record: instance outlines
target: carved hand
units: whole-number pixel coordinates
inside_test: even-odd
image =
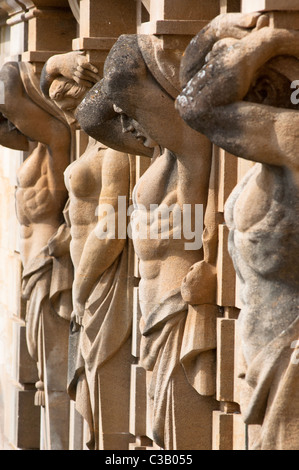
[[[216,270],[214,266],[204,261],[200,261],[192,266],[183,281],[181,287],[182,296],[185,301],[192,305],[216,304]]]
[[[58,229],[54,236],[50,239],[48,243],[49,251],[50,256],[59,257],[60,257],[70,252],[70,242],[71,240],[70,229],[66,224],[62,224]]]
[[[74,282],[73,291],[73,311],[71,315],[71,321],[72,331],[75,332],[79,330],[82,324],[83,317],[85,304],[77,300],[77,290],[75,286],[76,281]]]
[[[52,74],[56,76],[61,75],[70,80],[74,80],[80,85],[90,88],[101,79],[98,73],[98,69],[93,65],[89,63],[87,58],[83,52],[78,51],[74,51],[66,54],[56,55],[50,58],[47,63],[47,73],[51,76]]]
[[[78,317],[78,316],[74,310],[71,315],[70,323],[71,327],[71,329],[72,333],[76,333],[76,332],[80,331],[81,325],[82,325],[81,318],[82,317]]]
[[[101,80],[98,70],[94,65],[90,64],[85,56],[79,55],[77,58],[77,64],[73,74],[73,78],[79,85],[84,86],[91,88],[94,84]]]
[[[212,20],[209,24],[209,28],[211,33],[216,40],[229,37],[236,39],[241,39],[251,33],[253,29],[257,28],[259,29],[269,24],[269,17],[258,12],[243,14],[245,13],[233,13],[223,14],[218,16]]]

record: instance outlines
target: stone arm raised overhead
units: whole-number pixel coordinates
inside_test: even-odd
[[[5,118],[14,124],[17,129],[30,140],[43,143],[53,149],[57,149],[62,146],[65,147],[65,143],[68,139],[69,133],[67,126],[33,102],[27,94],[24,88],[17,63],[5,63],[0,72],[0,80],[4,82],[5,98],[4,103],[0,105],[0,111]]]
[[[89,63],[87,58],[82,51],[73,51],[66,54],[58,54],[50,57],[43,68],[41,75],[41,89],[45,96],[49,97],[50,86],[55,79],[62,76],[69,80],[74,80],[77,84],[90,89],[100,78],[97,67]]]
[[[299,57],[299,32],[280,30],[265,27],[248,35],[242,39],[229,46],[220,41],[208,57],[208,61],[187,84],[177,100],[176,106],[184,120],[194,129],[204,134],[215,144],[233,154],[243,158],[267,164],[293,166],[298,166],[295,147],[299,133],[299,114],[296,110],[280,108],[272,106],[243,101],[250,89],[253,80],[259,69],[276,56],[288,55],[292,50],[292,56]],[[290,101],[292,91],[290,87]]]
[[[1,69],[0,74],[0,80],[4,82],[5,98],[4,103],[0,105],[0,111],[4,118],[15,126],[14,133],[18,136],[15,145],[23,150],[32,150],[35,143],[45,146],[35,153],[36,163],[45,164],[45,147],[48,151],[47,166],[47,180],[48,190],[52,193],[57,208],[63,202],[66,196],[66,189],[64,185],[63,173],[69,162],[70,154],[70,135],[68,127],[61,121],[48,112],[30,98],[26,91],[20,73],[20,69],[18,63],[5,63]],[[2,135],[6,145],[11,144],[12,136]],[[3,126],[7,126],[3,120]],[[5,129],[1,128],[5,134]]]

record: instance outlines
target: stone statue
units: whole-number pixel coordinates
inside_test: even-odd
[[[143,145],[142,155],[152,157],[152,164],[139,180],[133,192],[134,210],[131,219],[132,235],[135,249],[140,261],[140,280],[139,289],[142,318],[140,326],[142,335],[140,351],[141,363],[151,376],[148,389],[152,413],[152,435],[157,445],[165,449],[211,449],[212,412],[217,406],[214,396],[215,339],[214,335],[215,309],[215,274],[214,257],[215,223],[210,224],[211,233],[206,233],[206,251],[201,245],[201,232],[198,225],[202,218],[196,211],[201,206],[206,214],[212,157],[211,144],[207,139],[190,129],[175,110],[174,103],[180,89],[178,75],[181,53],[177,51],[165,53],[158,38],[154,36],[132,35],[122,35],[109,53],[105,63],[103,80],[92,89],[78,108],[78,119],[82,127],[88,134],[98,137],[101,132],[98,128],[107,122],[116,133],[121,126],[124,140],[131,134],[139,145]],[[192,235],[180,229],[178,219],[182,218],[184,207],[189,209],[190,223],[195,229]],[[107,135],[102,137],[107,145],[115,146],[113,135]],[[106,111],[112,101],[114,106],[115,116]],[[199,331],[200,325],[206,326],[206,336]],[[161,225],[156,225],[161,213]],[[203,166],[200,160],[200,154],[205,162]]]
[[[241,409],[245,422],[256,431],[250,439],[250,448],[257,450],[294,450],[298,448],[299,436],[299,378],[296,351],[299,334],[299,271],[296,255],[299,244],[299,202],[297,148],[299,142],[297,138],[298,100],[294,99],[293,82],[299,77],[299,32],[275,29],[267,26],[267,17],[261,16],[252,32],[239,40],[233,39],[234,31],[224,31],[229,39],[222,39],[211,47],[208,55],[204,35],[200,33],[187,50],[182,65],[183,90],[177,100],[177,107],[182,117],[191,127],[204,134],[213,142],[232,154],[256,163],[234,190],[226,204],[226,222],[230,230],[229,250],[242,286],[241,297],[243,306],[238,322],[238,330],[244,362],[240,366]],[[241,26],[248,25],[248,17],[243,16]]]
[[[26,320],[26,328],[28,351],[37,363],[39,381],[37,383],[36,404],[46,406],[45,416],[49,416],[49,442],[47,446],[52,449],[68,449],[68,424],[69,402],[67,391],[67,366],[69,321],[72,310],[71,288],[73,279],[72,265],[69,254],[69,230],[63,216],[64,209],[67,199],[67,193],[62,175],[70,160],[70,133],[61,112],[51,101],[44,98],[39,88],[39,80],[30,63],[10,63],[4,64],[0,72],[0,79],[4,83],[5,95],[5,104],[1,104],[0,143],[6,147],[30,152],[17,174],[16,209],[21,228],[20,241],[20,253],[23,266],[22,296],[27,301]],[[60,415],[59,423],[55,418],[57,411]]]
[[[114,226],[117,235],[119,218],[123,218],[126,226],[127,213],[134,176],[135,157],[126,153],[113,150],[91,137],[85,152],[66,169],[65,182],[69,192],[69,219],[71,227],[71,255],[75,269],[75,277],[73,287],[73,300],[72,331],[70,335],[69,364],[69,393],[72,399],[76,401],[76,408],[89,424],[90,438],[87,444],[90,449],[127,449],[131,438],[129,431],[129,395],[130,387],[132,312],[131,298],[132,280],[129,275],[129,264],[132,254],[126,230],[123,237],[113,237],[102,233],[101,227],[106,219],[106,210]],[[77,51],[65,54],[53,56],[45,65],[41,80],[42,89],[65,113],[70,124],[80,128],[75,116],[76,109],[90,88],[99,78],[96,67],[88,63],[86,56]],[[119,199],[123,205],[119,206]]]

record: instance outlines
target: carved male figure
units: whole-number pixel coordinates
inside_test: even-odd
[[[50,418],[48,447],[52,449],[68,449],[68,398],[66,390],[67,380],[67,358],[69,322],[72,309],[71,302],[72,268],[69,256],[69,231],[63,217],[63,212],[67,197],[62,174],[70,161],[70,135],[62,114],[57,107],[45,99],[39,89],[39,81],[30,63],[5,63],[0,72],[0,79],[4,83],[5,103],[0,105],[1,117],[1,144],[10,148],[28,151],[30,154],[20,168],[17,176],[16,207],[21,229],[20,252],[23,265],[23,297],[27,300],[26,329],[28,350],[37,363],[39,380],[37,384],[36,404],[46,406],[46,415]],[[54,417],[58,409],[60,414],[59,423]]]
[[[93,88],[79,108],[78,117],[81,126],[91,135],[97,135],[97,125],[108,120],[114,121],[115,129],[121,124],[124,138],[131,133],[144,147],[142,154],[152,157],[152,164],[140,179],[134,190],[134,210],[132,217],[134,247],[140,261],[140,305],[142,313],[141,330],[142,335],[140,351],[141,363],[151,375],[149,390],[152,412],[152,432],[155,442],[164,449],[210,449],[212,412],[217,405],[213,396],[215,388],[198,386],[197,375],[200,368],[210,374],[214,365],[214,337],[208,338],[203,349],[194,350],[197,337],[192,327],[192,314],[188,307],[189,303],[207,307],[205,313],[215,319],[214,295],[215,279],[214,266],[205,260],[202,247],[185,251],[185,246],[189,241],[181,232],[180,237],[174,236],[175,226],[174,221],[170,216],[170,225],[164,234],[161,228],[157,237],[150,239],[151,226],[159,217],[161,210],[175,206],[182,212],[184,204],[190,205],[193,226],[196,203],[206,208],[211,166],[211,145],[207,139],[188,128],[174,108],[174,99],[180,91],[177,74],[180,55],[178,51],[165,55],[158,39],[152,36],[123,35],[119,38],[106,59],[103,80]],[[205,279],[200,276],[201,289],[197,291],[192,283],[197,281],[196,273],[206,273]],[[184,360],[188,353],[193,354],[194,368],[189,368]],[[107,107],[112,100],[116,116],[107,116]],[[113,146],[113,138],[106,135],[106,143]],[[199,154],[205,159],[205,164],[200,163]],[[201,388],[201,395],[196,389]]]
[[[182,79],[185,87],[177,101],[177,107],[185,121],[193,128],[206,135],[217,145],[242,158],[257,162],[231,194],[226,206],[226,221],[230,230],[229,249],[242,286],[242,297],[243,307],[240,314],[238,327],[244,359],[244,369],[240,371],[241,391],[241,409],[246,424],[260,425],[260,431],[250,443],[250,448],[264,450],[290,450],[298,448],[299,436],[298,416],[299,412],[299,378],[298,367],[293,359],[299,333],[299,277],[298,264],[295,259],[299,244],[299,200],[297,152],[298,142],[298,105],[291,103],[291,83],[298,78],[299,32],[273,29],[267,25],[267,17],[258,18],[256,30],[239,40],[233,39],[234,31],[222,31],[229,39],[214,40],[215,46],[209,40],[207,31],[213,31],[213,23],[208,27],[206,32],[197,36],[187,50],[182,65]],[[240,21],[247,21],[245,15]]]
[[[131,336],[132,314],[130,294],[132,286],[128,271],[130,252],[127,238],[101,236],[100,226],[105,217],[108,205],[112,210],[110,215],[117,231],[119,197],[125,201],[124,213],[119,215],[125,218],[134,175],[134,157],[125,152],[119,152],[111,149],[97,140],[90,138],[87,148],[81,157],[70,165],[65,172],[65,182],[69,192],[69,219],[71,227],[71,255],[75,269],[75,277],[73,287],[73,299],[74,309],[72,319],[73,330],[70,337],[69,393],[76,402],[76,407],[88,422],[91,436],[87,446],[91,449],[127,449],[131,438],[129,432],[129,400],[130,368],[132,363],[131,348]],[[87,61],[86,57],[77,51],[71,53],[54,56],[46,63],[42,74],[41,85],[45,94],[51,97],[65,113],[70,123],[80,129],[75,117],[76,109],[93,83],[99,80],[97,69]],[[101,131],[109,134],[109,126]]]

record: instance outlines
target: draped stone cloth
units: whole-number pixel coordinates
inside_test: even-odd
[[[141,353],[140,360],[141,365],[148,371],[152,371],[152,375],[148,391],[152,404],[152,431],[155,442],[163,448],[166,446],[172,449],[175,445],[171,436],[174,434],[175,423],[170,423],[171,412],[174,405],[171,392],[172,386],[172,377],[175,369],[180,362],[180,350],[185,320],[187,313],[187,306],[181,297],[180,289],[170,293],[168,297],[163,299],[154,309],[145,316],[144,311],[140,324],[140,328],[142,335],[140,349]]]
[[[48,308],[51,313],[69,322],[71,313],[71,291],[73,279],[72,275],[73,271],[71,260],[68,252],[57,258],[49,255],[49,245],[41,250],[39,254],[24,267],[22,283],[22,296],[28,303],[26,315],[27,335],[27,340],[29,352],[34,359],[38,360],[37,350],[38,348],[38,336],[40,316],[43,311]],[[62,237],[62,231],[67,236],[69,231],[65,224],[60,226],[59,231]]]
[[[217,403],[214,398],[215,392],[215,371],[216,321],[217,307],[213,294],[208,300],[209,304],[196,306],[192,308],[183,300],[180,288],[171,291],[154,306],[149,308],[147,304],[140,302],[142,316],[140,322],[141,339],[140,348],[140,364],[151,373],[148,390],[149,397],[151,401],[152,417],[151,428],[156,444],[165,449],[209,449],[211,445],[211,437],[206,424],[211,422],[213,410],[217,409]],[[214,183],[214,166],[212,164],[210,178],[210,189],[205,217],[204,246],[204,261],[211,264],[216,262],[217,231]],[[135,199],[135,218],[138,211],[138,204]],[[133,200],[138,188],[138,183],[134,189]],[[197,328],[201,322],[202,328]]]
[[[197,376],[200,369],[203,351],[193,349],[198,339],[193,340],[201,333],[191,327],[195,324],[188,317],[193,314],[188,311],[188,305],[182,300],[180,289],[172,291],[155,306],[152,311],[142,316],[140,327],[142,335],[140,349],[140,363],[147,371],[151,371],[151,376],[148,391],[152,406],[152,429],[154,440],[160,447],[168,449],[208,449],[210,444],[210,434],[205,430],[206,424],[210,421],[212,412],[216,407],[216,402],[212,396],[214,392],[206,391]],[[206,348],[212,355],[211,361],[212,365],[210,370],[205,372],[213,374],[212,381],[215,381],[214,368],[214,353],[215,343]],[[189,357],[195,357],[197,361],[192,361]],[[184,428],[189,430],[184,434]],[[194,433],[189,431],[194,427]]]
[[[36,384],[35,405],[46,407],[47,424],[43,431],[46,435],[51,450],[62,450],[68,449],[68,421],[69,407],[67,391],[67,363],[69,322],[72,309],[72,298],[71,291],[73,279],[73,268],[69,254],[69,250],[65,253],[58,257],[51,256],[48,245],[24,268],[22,286],[23,298],[27,300],[26,319],[26,335],[28,350],[30,354],[36,362],[39,380]],[[55,235],[57,241],[59,235],[65,241],[69,239],[69,228],[63,224]]]
[[[101,430],[100,416],[101,412],[101,406],[109,406],[109,403],[101,403],[100,385],[101,369],[107,362],[113,358],[130,337],[132,330],[132,319],[131,302],[129,293],[128,264],[128,242],[122,252],[110,267],[101,275],[88,300],[83,319],[83,326],[80,332],[70,333],[69,378],[68,390],[71,398],[76,401],[76,408],[88,423],[91,436],[88,446],[91,449],[99,449],[99,434]],[[113,388],[113,380],[110,387]],[[119,395],[119,400],[123,399]]]
[[[248,424],[256,424],[261,425],[259,436],[252,446],[252,450],[298,450],[299,434],[298,426],[299,414],[299,366],[298,362],[299,316],[289,327],[262,349],[248,366],[243,361],[244,367],[243,372],[240,363],[239,367],[241,386],[241,408],[244,421]]]
[[[87,447],[92,450],[98,450],[103,448],[102,436],[106,429],[103,416],[109,409],[112,417],[111,403],[124,402],[126,416],[120,416],[116,431],[120,434],[128,434],[129,417],[129,406],[121,392],[122,382],[125,391],[130,379],[130,368],[132,361],[130,346],[130,339],[132,332],[132,283],[131,264],[133,252],[131,240],[127,239],[122,252],[105,272],[98,279],[86,303],[81,330],[74,332],[71,327],[69,341],[68,392],[72,400],[76,401],[76,408],[89,425],[90,437]],[[131,201],[132,190],[135,179],[135,157],[129,154],[130,168],[130,180],[129,201]],[[105,397],[107,384],[110,390],[110,397]],[[108,378],[105,385],[104,376],[108,367]],[[116,432],[114,428],[111,434]]]

